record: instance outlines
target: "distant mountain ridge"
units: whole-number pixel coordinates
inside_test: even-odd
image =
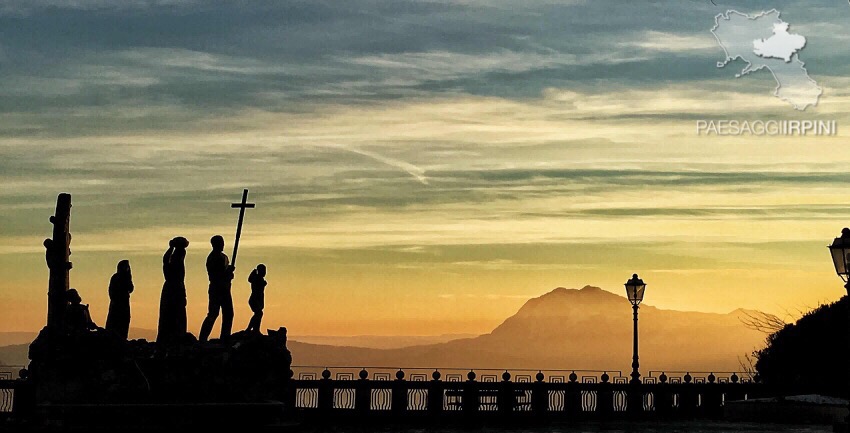
[[[446,367],[536,369],[581,369],[630,371],[632,343],[632,307],[625,298],[593,286],[586,286],[581,289],[558,288],[539,297],[531,299],[489,334],[437,344],[390,350],[378,350],[333,347],[292,342],[293,361],[295,365],[367,365],[413,367]],[[763,333],[747,328],[741,320],[747,311],[739,310],[724,314],[664,310],[648,305],[642,305],[640,311],[640,358],[642,370],[740,371],[740,359],[763,346],[766,337]]]
[[[443,341],[407,347],[355,347],[369,342],[371,337],[308,337],[312,343],[300,342],[297,336],[292,336],[289,343],[294,365],[329,365],[448,368],[561,369],[622,371],[624,375],[630,371],[632,340],[632,307],[625,298],[594,286],[586,286],[581,289],[558,288],[541,296],[530,299],[514,314],[488,334],[454,339],[459,336],[397,338],[398,340],[372,341],[373,345],[391,346],[400,342],[443,338]],[[741,371],[740,359],[765,345],[765,335],[744,325],[741,319],[752,315],[753,311],[740,309],[724,314],[664,310],[648,305],[640,305],[640,359],[642,373],[647,374],[650,370],[665,371]],[[0,347],[0,360],[18,365],[26,363],[26,345]],[[131,338],[153,338],[155,331],[133,328]],[[321,344],[315,342],[331,342],[348,346]]]
[[[33,341],[37,335],[37,332],[0,332],[0,346],[16,345],[21,344],[28,343]]]
[[[29,365],[28,354],[29,344],[17,344],[15,345],[11,345],[0,347],[0,366],[15,366],[19,367]]]
[[[424,336],[392,336],[370,335],[340,336],[291,335],[289,340],[304,343],[331,346],[341,346],[380,349],[394,349],[415,346],[442,343],[459,339],[476,337],[478,334],[442,334],[444,335]]]

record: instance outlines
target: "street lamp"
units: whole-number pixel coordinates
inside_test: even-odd
[[[633,350],[633,357],[631,379],[632,384],[640,384],[638,348],[638,315],[639,305],[642,301],[645,293],[646,285],[638,276],[637,274],[633,274],[632,278],[625,283],[625,287],[628,299],[632,305],[633,309],[634,325]],[[850,247],[850,242],[847,246]]]
[[[829,247],[836,273],[845,283],[845,287],[850,297],[850,228],[842,228],[841,236],[834,239],[833,243]],[[845,428],[850,424],[850,414],[845,419]]]
[[[842,231],[841,236],[834,239],[833,243],[829,247],[836,273],[845,283],[845,289],[847,289],[850,295],[850,278],[850,228],[844,228]]]

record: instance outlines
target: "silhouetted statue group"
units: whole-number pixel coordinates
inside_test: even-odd
[[[170,240],[168,249],[163,256],[163,270],[164,282],[161,295],[156,343],[166,345],[178,343],[187,336],[187,300],[185,282],[185,257],[189,241],[183,237],[176,237]],[[227,339],[231,334],[234,312],[231,289],[235,269],[224,252],[224,239],[217,234],[210,239],[212,250],[205,261],[209,280],[209,301],[208,312],[200,328],[199,340],[206,342],[221,311],[222,319],[220,338]],[[129,260],[122,260],[118,263],[116,273],[111,277],[108,290],[110,300],[105,329],[124,339],[128,338],[130,321],[130,296],[134,288]],[[259,333],[263,315],[266,266],[260,263],[251,273],[248,280],[251,286],[251,293],[248,302],[253,314],[245,331]],[[81,297],[75,288],[66,291],[66,325],[69,330],[89,330],[97,327],[91,318],[88,306],[81,303]]]

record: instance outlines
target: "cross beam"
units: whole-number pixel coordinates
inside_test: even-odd
[[[242,199],[240,203],[232,203],[230,208],[238,208],[240,209],[234,246],[232,257],[231,266],[235,266],[236,262],[239,243],[241,234],[245,211],[245,209],[250,208],[255,208],[255,203],[247,203],[248,189],[243,189]]]

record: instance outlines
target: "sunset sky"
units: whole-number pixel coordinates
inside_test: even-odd
[[[287,326],[292,335],[426,335],[488,332],[528,300],[556,288],[595,285],[619,294],[634,271],[648,283],[646,303],[662,308],[716,312],[753,308],[783,315],[845,295],[825,247],[850,221],[850,6],[840,0],[792,1],[621,1],[395,0],[209,2],[174,0],[12,0],[0,6],[0,331],[35,331],[45,324],[47,280],[43,246],[58,192],[73,193],[71,280],[102,326],[108,305],[107,284],[118,260],[130,259],[137,289],[132,297],[133,327],[154,329],[162,284],[161,257],[171,236],[183,235],[191,241],[186,262],[190,331],[197,333],[206,310],[205,260],[211,235],[223,234],[230,254],[237,214],[230,206],[247,187],[257,208],[247,212],[233,290],[238,330],[249,318],[247,275],[258,262],[269,266],[264,327]],[[808,44],[800,56],[824,93],[818,106],[801,113],[772,95],[776,81],[764,70],[735,80],[744,63],[716,68],[725,55],[710,32],[716,14],[732,8],[750,14],[775,7]],[[840,132],[835,138],[697,137],[694,123],[700,119],[774,119],[837,120]]]

